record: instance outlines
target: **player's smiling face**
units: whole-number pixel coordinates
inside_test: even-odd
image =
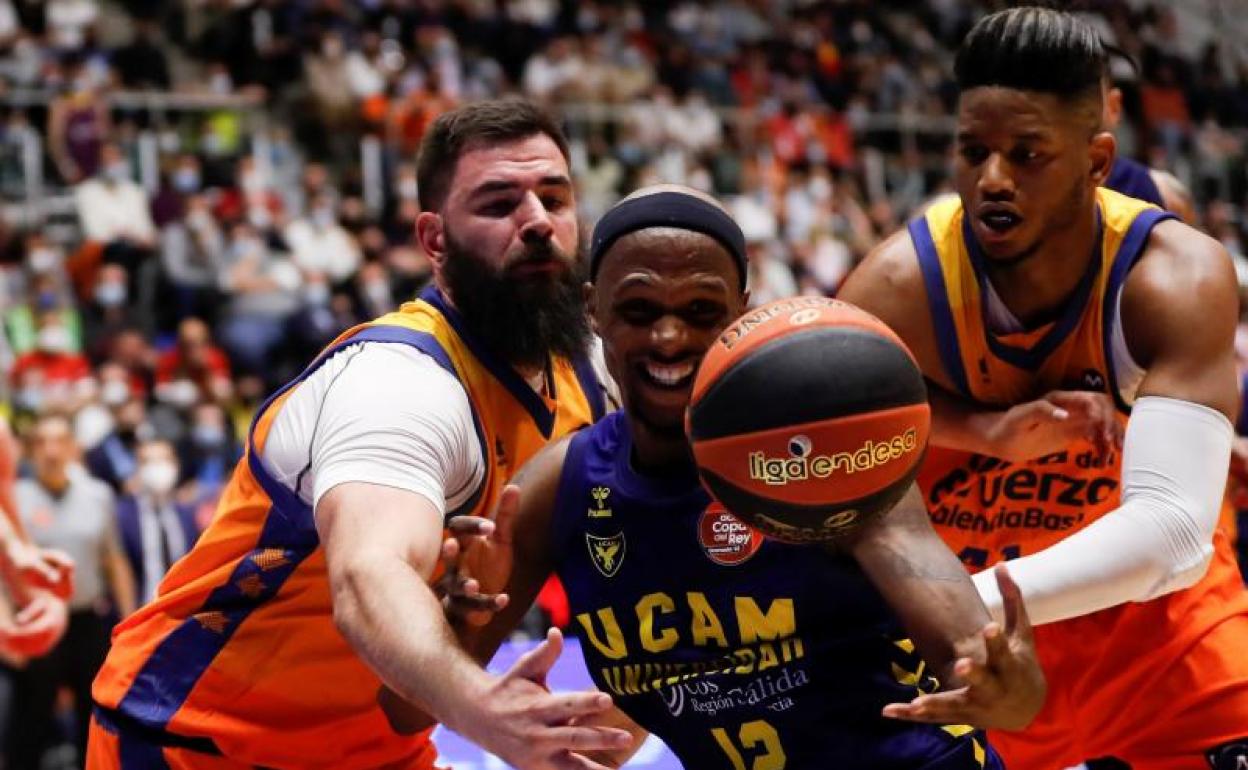
[[[959,105],[955,171],[956,185],[974,236],[988,258],[1001,263],[1018,262],[1035,253],[1048,237],[1070,227],[1082,206],[1087,206],[1099,179],[1100,165],[1104,165],[1104,140],[1091,141],[1100,123],[1099,104],[1073,104],[1054,95],[999,87],[979,87],[963,92]],[[1108,152],[1112,163],[1112,140]]]
[[[708,236],[684,230],[653,227],[621,237],[604,256],[589,302],[595,326],[603,341],[608,368],[619,387],[625,408],[635,425],[664,438],[684,440],[683,424],[697,365],[723,329],[746,309],[737,266],[723,246]]]

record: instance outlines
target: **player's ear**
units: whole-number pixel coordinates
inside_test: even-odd
[[[419,214],[416,221],[416,237],[421,246],[435,266],[441,268],[445,261],[446,251],[443,219],[439,214],[425,210]]]
[[[1096,186],[1102,186],[1108,178],[1116,156],[1116,141],[1112,133],[1105,131],[1100,131],[1093,136],[1089,144],[1089,155],[1091,162],[1090,174]]]
[[[585,311],[588,315],[591,329],[595,335],[601,336],[597,317],[598,305],[598,295],[595,285],[588,281],[583,284],[582,289]]]

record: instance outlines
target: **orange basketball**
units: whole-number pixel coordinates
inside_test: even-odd
[[[931,417],[923,377],[909,350],[882,321],[850,304],[826,298],[801,297],[777,301],[745,314],[725,330],[703,359],[694,385],[685,423],[703,483],[711,494],[730,511],[770,537],[789,542],[822,542],[842,536],[870,517],[892,507],[914,479],[927,442]]]

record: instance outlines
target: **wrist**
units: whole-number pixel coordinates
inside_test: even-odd
[[[491,701],[495,677],[472,663],[471,659],[464,656],[462,671],[446,679],[447,686],[441,688],[433,702],[428,704],[430,714],[456,732],[470,738],[475,735],[479,725],[485,721],[481,709]]]
[[[1008,411],[986,410],[971,413],[964,424],[966,429],[958,439],[963,448],[978,454],[995,457],[1004,457],[1010,449],[1003,445],[1002,436],[1003,436],[1002,423],[1006,417]]]

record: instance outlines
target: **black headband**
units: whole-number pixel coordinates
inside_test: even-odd
[[[692,231],[710,236],[723,245],[739,268],[741,288],[745,288],[747,269],[746,241],[742,231],[732,218],[717,206],[694,195],[673,191],[665,191],[624,200],[607,211],[594,228],[590,253],[590,278],[595,279],[603,257],[614,242],[624,235],[651,227],[667,227]]]

